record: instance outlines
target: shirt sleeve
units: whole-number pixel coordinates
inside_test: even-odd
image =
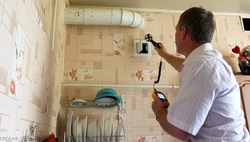
[[[187,65],[185,65],[181,73],[180,82],[180,88],[178,94],[175,99],[174,103],[169,106],[167,118],[170,123],[175,126],[195,136],[203,124],[208,114],[213,102],[215,95],[215,85],[211,76],[213,72],[206,67],[201,62],[203,61],[195,61]]]

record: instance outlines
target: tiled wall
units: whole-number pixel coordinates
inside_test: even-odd
[[[160,58],[154,50],[152,52],[152,57],[146,58],[137,58],[133,56],[134,51],[133,44],[133,40],[143,39],[145,34],[149,33],[152,34],[155,41],[162,41],[166,46],[168,51],[179,56],[176,52],[174,42],[175,26],[178,22],[179,14],[167,13],[140,13],[146,18],[145,28],[142,30],[125,27],[111,26],[68,26],[67,30],[65,64],[64,73],[64,83],[81,84],[98,84],[103,85],[107,84],[116,85],[128,85],[128,88],[113,88],[123,97],[126,104],[125,110],[126,114],[125,129],[126,127],[126,138],[127,142],[136,142],[141,137],[147,141],[154,141],[158,138],[164,141],[177,141],[162,131],[153,114],[150,107],[152,101],[151,96],[152,88],[135,88],[132,86],[141,85],[145,85],[149,86],[153,85],[154,77],[150,77],[152,72],[157,71]],[[231,50],[236,44],[242,48],[250,44],[250,33],[242,32],[240,21],[238,16],[215,16],[217,26],[212,43],[214,48],[220,51],[233,68],[235,72],[239,71],[237,63],[237,55],[232,53]],[[103,87],[63,87],[62,105],[65,106],[66,100],[66,95],[70,98],[94,99],[96,93]],[[162,74],[159,85],[174,85],[178,84],[179,78],[179,73],[172,68],[169,64],[163,61]],[[162,92],[166,93],[171,103],[177,93],[178,89],[161,89]],[[121,55],[116,52],[118,44],[115,40],[119,36],[123,48]],[[142,74],[146,72],[149,74]]]
[[[52,1],[46,0],[0,0],[0,58],[1,56],[0,65],[0,137],[7,137],[16,138],[19,140],[28,133],[25,133],[32,121],[37,126],[35,132],[43,137],[53,132],[56,133],[57,114],[60,106],[61,89],[60,87],[62,79],[63,62],[64,52],[64,44],[66,36],[66,30],[62,22],[63,15],[59,15],[58,19],[59,23],[58,30],[58,43],[53,52],[51,44],[52,35],[53,15],[55,7]],[[63,13],[65,6],[64,1],[60,2],[59,12]]]

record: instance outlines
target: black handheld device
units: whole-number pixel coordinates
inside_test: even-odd
[[[155,90],[155,93],[158,98],[163,102],[163,106],[166,108],[168,108],[170,104],[167,99],[163,93]]]

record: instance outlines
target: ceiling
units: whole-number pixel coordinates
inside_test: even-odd
[[[183,11],[191,7],[196,6],[201,6],[208,10],[213,11],[211,12],[236,13],[250,13],[250,0],[66,0],[69,2],[70,6],[96,6],[113,7],[134,8],[146,9],[155,10],[174,10]]]

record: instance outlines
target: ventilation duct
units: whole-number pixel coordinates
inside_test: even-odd
[[[144,19],[139,13],[127,10],[110,8],[82,8],[74,7],[76,8],[68,7],[65,9],[64,16],[65,24],[69,24],[88,25],[105,25],[124,26],[128,26],[134,28],[142,29],[144,26]]]

